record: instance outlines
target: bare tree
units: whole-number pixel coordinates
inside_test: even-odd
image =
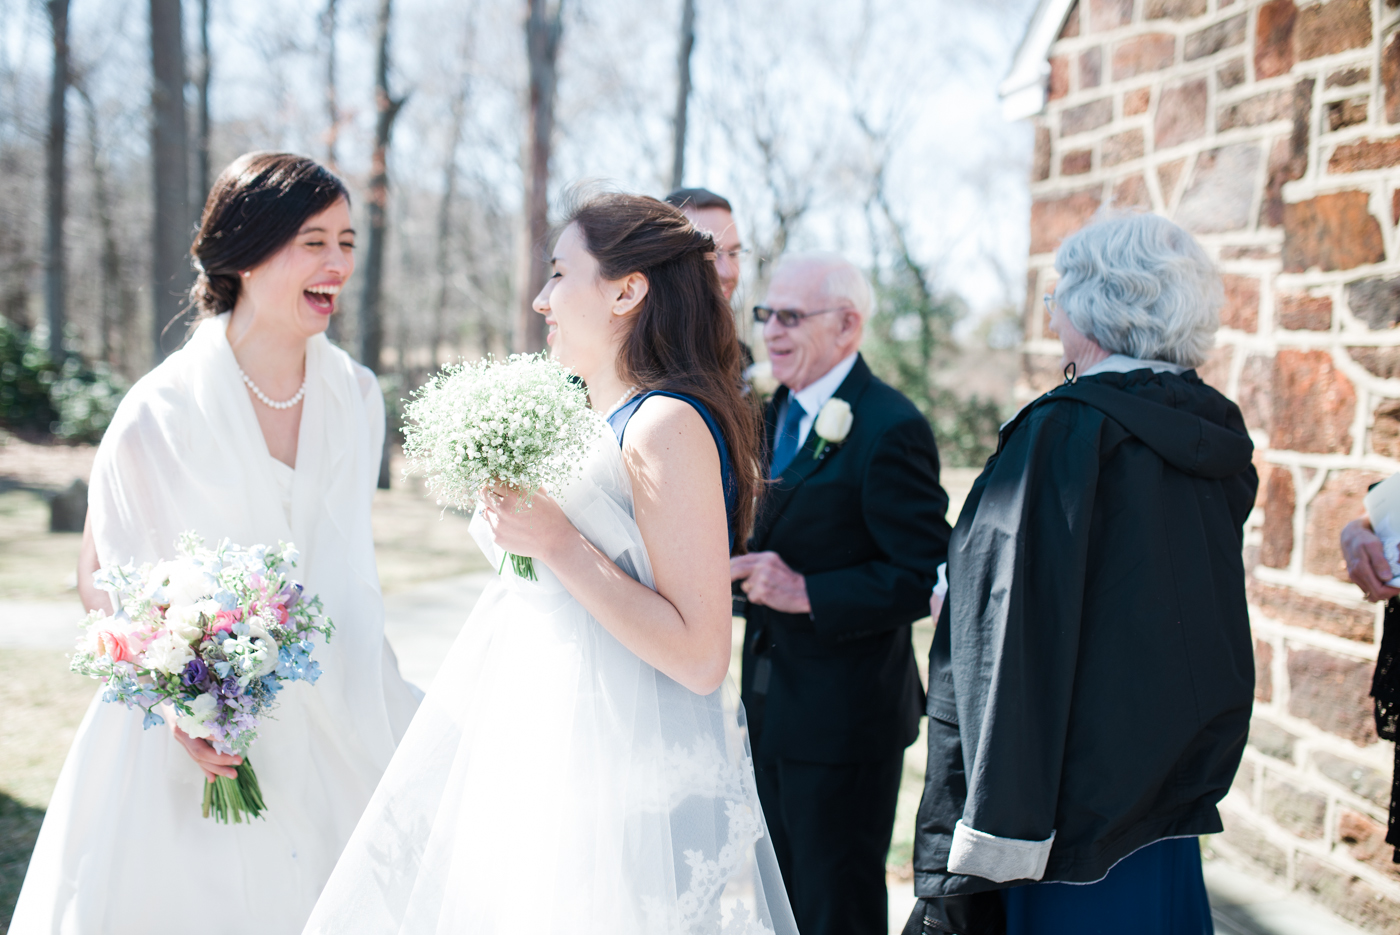
[[[197,89],[198,97],[196,154],[196,189],[194,203],[195,211],[200,211],[212,184],[210,158],[211,123],[209,105],[209,92],[211,79],[212,61],[209,31],[210,17],[210,0],[200,0],[200,23],[201,67]]]
[[[359,329],[361,362],[377,374],[381,371],[381,356],[384,340],[384,330],[381,306],[387,214],[388,177],[387,160],[393,124],[404,102],[405,97],[393,98],[388,87],[389,59],[392,0],[379,0],[376,31],[377,55],[375,91],[377,114],[368,198],[369,225]]]
[[[160,362],[177,342],[166,339],[165,332],[181,313],[191,277],[187,254],[191,220],[189,208],[189,148],[184,93],[185,69],[181,0],[150,0],[150,37],[153,74],[152,95],[152,161],[154,205],[152,251],[152,284],[154,361]]]
[[[66,93],[69,85],[68,0],[49,0],[47,6],[52,29],[53,51],[52,79],[49,107],[49,129],[47,143],[47,199],[45,277],[45,299],[49,336],[49,352],[56,359],[64,355],[64,333],[66,318],[64,225],[66,218]]]
[[[439,279],[439,285],[430,342],[430,366],[437,367],[446,327],[445,323],[451,277],[450,246],[452,209],[457,189],[457,160],[465,115],[468,84],[464,75],[459,82],[451,102],[451,119],[443,169],[443,188],[438,207],[436,271]]]
[[[321,18],[321,24],[326,43],[326,66],[325,99],[328,121],[328,127],[326,139],[326,158],[328,166],[332,171],[338,171],[337,145],[341,119],[338,104],[336,71],[337,65],[337,0],[327,0],[327,4]]]
[[[129,293],[123,286],[121,275],[121,258],[115,226],[112,192],[98,126],[97,109],[86,88],[86,76],[79,74],[73,82],[74,89],[84,103],[88,146],[88,168],[92,175],[94,204],[101,238],[100,260],[99,351],[101,359],[114,366],[127,357],[117,349],[125,350],[133,308]]]
[[[683,0],[683,4],[678,51],[678,75],[677,98],[673,128],[673,164],[671,180],[672,191],[683,186],[685,162],[685,149],[687,133],[687,115],[691,86],[691,60],[695,39],[694,21],[695,17],[694,0]]]
[[[526,45],[529,64],[529,88],[523,236],[516,287],[517,301],[514,343],[516,351],[533,352],[545,347],[545,328],[542,317],[532,311],[532,300],[548,273],[543,251],[548,234],[548,190],[557,83],[557,58],[563,26],[563,0],[554,0],[552,13],[549,0],[527,0]]]

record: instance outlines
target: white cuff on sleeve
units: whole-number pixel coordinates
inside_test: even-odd
[[[1055,834],[1042,841],[1024,840],[999,837],[978,830],[966,824],[960,819],[955,826],[948,863],[949,872],[980,877],[996,882],[1008,882],[1018,880],[1040,880],[1044,875]]]

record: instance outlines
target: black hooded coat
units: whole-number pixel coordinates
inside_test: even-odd
[[[1023,409],[1000,433],[998,449],[972,488],[950,542],[948,594],[930,655],[928,771],[919,813],[914,862],[916,891],[922,898],[975,893],[1024,883],[949,872],[950,847],[957,822],[1016,847],[1052,839],[1042,881],[1094,882],[1131,852],[1160,839],[1221,831],[1216,804],[1228,791],[1240,761],[1251,713],[1254,673],[1241,550],[1243,524],[1252,507],[1259,479],[1251,462],[1253,448],[1238,408],[1191,371],[1178,375],[1141,370],[1093,375],[1054,389]]]

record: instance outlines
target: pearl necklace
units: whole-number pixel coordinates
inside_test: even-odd
[[[305,376],[301,386],[293,397],[285,401],[275,401],[269,398],[239,366],[237,368],[243,381],[261,403],[275,410],[286,410],[298,404],[304,397],[307,385]]]

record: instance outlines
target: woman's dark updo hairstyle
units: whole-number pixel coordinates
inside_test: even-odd
[[[214,184],[204,207],[200,228],[190,250],[197,276],[190,294],[191,304],[203,318],[232,310],[241,290],[240,272],[257,266],[286,245],[306,221],[343,198],[348,202],[350,195],[342,180],[314,160],[297,154],[274,152],[250,152],[238,158],[225,169]]]
[[[600,277],[614,281],[639,272],[648,279],[649,289],[638,310],[628,318],[632,324],[619,352],[618,375],[641,390],[665,390],[695,397],[707,407],[719,425],[730,452],[736,490],[735,553],[743,553],[753,521],[756,495],[759,490],[759,417],[753,402],[741,393],[741,358],[734,316],[722,292],[714,261],[716,247],[712,235],[697,229],[676,207],[649,197],[607,192],[585,198],[568,212],[566,224],[577,224],[588,253],[598,262]]]

